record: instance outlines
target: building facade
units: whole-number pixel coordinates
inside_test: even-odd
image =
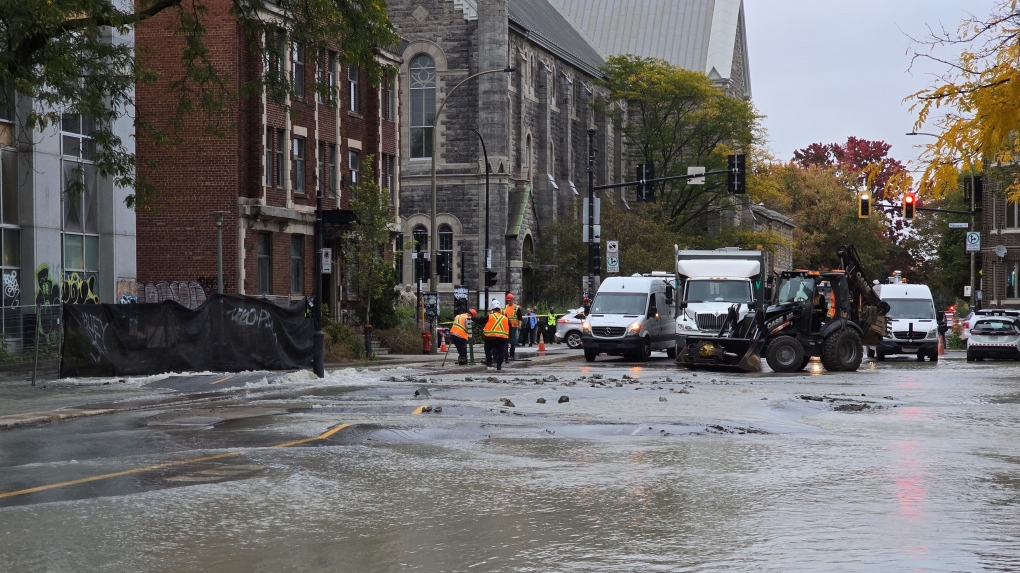
[[[621,144],[610,115],[596,113],[590,105],[594,98],[606,98],[596,85],[603,59],[547,0],[390,0],[390,18],[404,40],[401,52],[401,196],[399,213],[400,241],[408,255],[401,257],[401,277],[405,283],[429,286],[430,276],[417,253],[427,253],[435,260],[437,289],[447,304],[455,285],[464,284],[474,291],[483,291],[486,267],[497,273],[491,292],[520,292],[526,281],[535,280],[533,271],[525,267],[528,251],[533,249],[543,226],[566,217],[577,217],[587,190],[587,130],[594,130],[598,152],[596,182],[603,183],[619,180]],[[431,237],[433,168],[436,193],[435,209],[436,237]],[[487,175],[485,157],[492,168]]]
[[[324,246],[333,248],[332,273],[323,277],[323,300],[337,313],[351,298],[340,239],[352,217],[349,207],[351,189],[362,182],[362,161],[371,156],[378,185],[389,191],[395,208],[399,208],[399,125],[396,78],[371,86],[364,71],[340,61],[335,51],[311,54],[303,45],[289,40],[284,29],[265,41],[277,42],[286,57],[261,60],[246,47],[248,41],[231,12],[231,0],[207,1],[208,52],[229,85],[241,85],[266,72],[283,74],[294,82],[296,94],[281,107],[265,96],[237,100],[225,113],[222,138],[208,130],[208,118],[200,114],[187,118],[181,131],[187,146],[164,146],[142,137],[138,145],[139,171],[161,190],[152,206],[138,212],[138,280],[145,282],[199,282],[207,292],[215,292],[218,283],[217,244],[223,248],[223,292],[268,297],[280,303],[314,295],[316,197],[322,195]],[[138,86],[138,107],[156,121],[167,121],[177,102],[167,83],[180,74],[180,39],[171,29],[172,10],[138,26],[137,43],[146,48],[146,63],[161,73],[161,82]],[[315,84],[329,84],[338,96],[334,105],[320,97]],[[395,67],[400,63],[390,52],[379,51],[377,56],[384,65]],[[273,17],[271,3],[267,3],[267,17]]]
[[[0,310],[0,346],[7,350],[18,350],[27,334],[34,336],[37,310],[49,318],[39,324],[42,336],[55,339],[59,313],[36,308],[64,303],[113,303],[132,300],[136,277],[135,248],[135,213],[124,202],[134,189],[118,186],[112,179],[100,176],[94,164],[96,149],[92,139],[93,122],[87,117],[65,113],[58,123],[43,130],[27,129],[24,119],[33,111],[42,112],[39,103],[0,86],[0,263],[4,293]],[[133,110],[128,109],[110,127],[129,153],[133,151],[134,129],[131,117]],[[110,31],[109,41],[131,44],[134,36]]]

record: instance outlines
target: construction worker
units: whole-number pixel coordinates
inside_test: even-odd
[[[506,358],[507,345],[510,334],[509,319],[501,312],[500,303],[494,299],[490,303],[490,312],[483,331],[487,366],[491,366],[495,362],[497,370],[501,370],[502,365]]]
[[[473,318],[477,316],[477,311],[473,308],[465,312],[455,316],[450,329],[450,334],[453,344],[456,346],[458,354],[458,365],[465,365],[468,363],[467,354],[467,345],[469,338],[469,323]]]
[[[544,340],[549,342],[550,344],[556,342],[556,317],[554,312],[554,308],[550,305],[546,319],[546,324]]]
[[[516,360],[516,350],[519,340],[519,332],[521,324],[520,307],[514,303],[515,297],[511,292],[506,295],[506,306],[504,312],[505,316],[509,319],[509,350],[507,356],[507,360]]]

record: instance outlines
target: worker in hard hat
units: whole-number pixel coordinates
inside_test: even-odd
[[[506,359],[507,346],[510,330],[508,318],[502,313],[499,301],[494,298],[490,303],[490,311],[483,331],[485,342],[486,365],[491,366],[495,363],[497,370],[501,370],[503,363]]]
[[[458,355],[458,365],[465,365],[468,363],[467,352],[467,347],[471,325],[470,321],[477,316],[477,311],[471,307],[468,311],[455,316],[450,329],[451,340],[457,349]]]
[[[520,308],[515,302],[515,296],[511,293],[506,293],[506,305],[503,311],[509,322],[509,348],[507,354],[507,360],[516,360],[516,351],[519,341],[519,334],[521,323],[521,313]]]

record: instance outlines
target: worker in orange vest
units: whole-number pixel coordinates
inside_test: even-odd
[[[507,360],[516,360],[516,348],[519,342],[519,334],[521,323],[521,316],[520,307],[514,303],[515,297],[511,292],[506,295],[507,303],[504,312],[509,321],[509,349],[507,355]]]
[[[456,346],[458,354],[458,365],[465,365],[468,363],[467,354],[467,345],[469,338],[469,322],[477,315],[477,311],[472,308],[467,312],[457,315],[454,319],[450,329],[450,333],[453,344]]]
[[[502,313],[499,302],[493,298],[490,304],[490,312],[483,331],[485,344],[486,366],[492,366],[494,361],[498,370],[501,370],[503,363],[506,359],[507,346],[510,330],[508,317]]]

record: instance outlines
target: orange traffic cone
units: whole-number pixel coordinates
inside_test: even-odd
[[[940,355],[944,355],[946,351],[944,341],[944,335],[940,335],[938,339],[937,353]]]
[[[439,350],[440,353],[447,353],[448,349],[446,341],[446,337],[444,334],[441,339],[442,340],[440,349]]]
[[[544,342],[544,336],[541,332],[539,335],[539,339],[538,352],[539,356],[544,356],[546,351],[545,345]]]

